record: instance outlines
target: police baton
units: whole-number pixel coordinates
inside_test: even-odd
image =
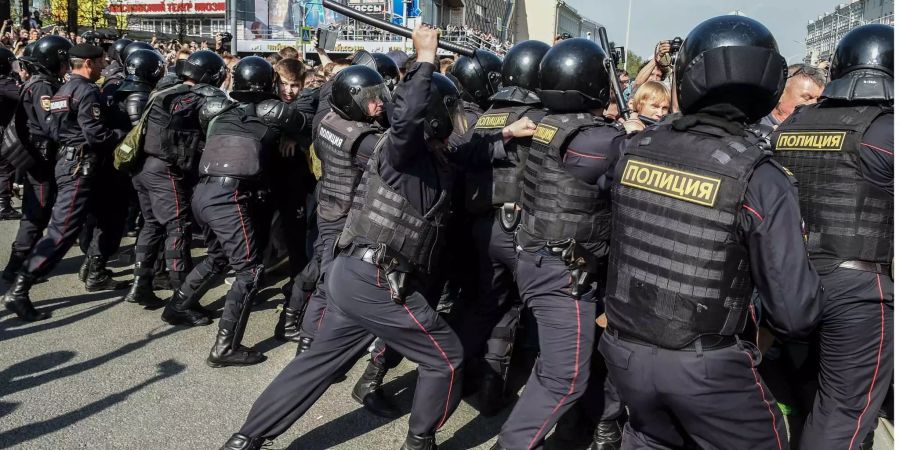
[[[618,108],[621,117],[627,120],[631,112],[624,98],[623,92],[619,83],[615,65],[608,39],[605,27],[599,27],[598,32],[600,40],[600,44],[607,56],[606,63],[612,89],[615,94]]]
[[[412,38],[412,30],[398,25],[371,17],[342,4],[332,0],[322,0],[323,7],[372,26],[379,29],[407,38]],[[439,40],[438,47],[458,54],[470,57],[474,57],[475,53],[473,49],[460,45],[445,41]]]

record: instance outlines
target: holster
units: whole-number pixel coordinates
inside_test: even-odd
[[[374,262],[383,272],[388,282],[392,300],[396,303],[401,305],[405,303],[409,290],[409,282],[408,275],[411,269],[402,256],[396,254],[385,244],[379,243],[375,250]]]
[[[597,258],[572,239],[564,241],[548,243],[547,247],[551,254],[558,256],[566,265],[572,278],[570,294],[573,298],[579,298],[591,289],[591,284],[595,281],[598,268]]]
[[[516,203],[503,203],[497,211],[499,221],[502,229],[506,232],[512,232],[515,230],[519,223],[521,215],[521,210]]]

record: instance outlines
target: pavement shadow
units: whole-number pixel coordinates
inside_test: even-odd
[[[0,314],[0,318],[12,315],[11,319],[0,321],[0,336],[7,340],[43,331],[54,329],[71,324],[77,321],[100,313],[122,302],[121,297],[113,301],[93,307],[54,321],[52,317],[43,321],[31,323],[22,321],[10,313]],[[95,294],[86,294],[67,298],[63,300],[68,306],[83,303],[106,300],[122,296],[116,292],[107,292]],[[38,308],[51,313],[55,308],[40,304]]]
[[[368,433],[393,421],[402,419],[410,411],[418,372],[414,370],[406,373],[384,384],[383,388],[387,396],[391,398],[399,408],[402,413],[401,417],[396,419],[389,419],[376,416],[368,412],[362,407],[335,419],[314,429],[293,441],[286,449],[291,450],[320,450],[329,449]],[[342,395],[349,395],[349,389],[342,389]]]
[[[131,395],[150,385],[183,372],[186,366],[173,360],[167,360],[158,364],[158,374],[128,389],[105,397],[78,409],[54,418],[39,422],[34,422],[0,433],[0,447],[14,447],[47,434],[52,433],[70,426],[92,416],[126,400]]]
[[[114,359],[142,348],[152,341],[171,335],[186,328],[176,327],[165,327],[162,331],[152,332],[140,340],[126,344],[116,350],[94,358],[61,368],[57,370],[33,376],[28,375],[45,371],[68,362],[75,357],[76,353],[71,351],[62,351],[52,352],[34,357],[11,366],[0,373],[0,398],[25,389],[29,389],[70,376],[79,374],[85,371],[109,362]]]

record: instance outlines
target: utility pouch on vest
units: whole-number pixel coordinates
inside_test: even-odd
[[[596,257],[581,246],[576,243],[572,238],[565,241],[553,243],[548,243],[547,247],[551,254],[559,257],[566,265],[570,272],[572,280],[570,295],[575,298],[579,298],[590,290],[592,283],[596,280],[597,264]]]
[[[519,224],[521,213],[521,209],[514,203],[504,203],[498,210],[498,216],[502,229],[507,232],[513,232]]]

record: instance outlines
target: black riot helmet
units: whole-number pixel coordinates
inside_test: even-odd
[[[13,69],[13,63],[16,59],[15,55],[8,49],[4,47],[0,47],[0,76],[9,76]]]
[[[894,30],[892,26],[881,24],[870,24],[855,28],[849,32],[840,40],[835,49],[830,68],[832,80],[839,79],[853,71],[866,69],[881,71],[893,77]]]
[[[369,106],[372,101],[379,101],[385,104],[389,99],[390,94],[382,76],[373,69],[365,65],[354,65],[340,71],[335,77],[332,85],[331,106],[336,113],[345,119],[360,122],[373,122],[377,117],[369,114]]]
[[[831,80],[820,97],[835,100],[889,102],[893,101],[893,27],[881,24],[871,24],[857,27],[846,34],[836,46],[831,63]]]
[[[434,72],[432,76],[432,81],[430,91],[430,100],[425,119],[425,131],[427,137],[442,141],[447,139],[452,134],[464,135],[468,127],[466,119],[460,100],[460,94],[454,83],[447,76]]]
[[[121,62],[127,61],[128,57],[134,52],[141,49],[153,51],[157,50],[150,44],[145,42],[139,41],[133,41],[126,45],[118,55]]]
[[[189,79],[199,83],[204,83],[216,86],[220,85],[224,78],[226,71],[226,66],[224,61],[219,55],[212,51],[208,50],[201,50],[191,54],[182,64],[177,70],[177,75],[183,79]]]
[[[118,92],[148,92],[153,89],[165,73],[165,61],[162,56],[158,52],[144,49],[139,49],[130,53],[128,58],[125,62],[125,68],[127,76],[118,89]]]
[[[263,100],[277,98],[277,96],[274,92],[274,84],[275,74],[274,69],[270,63],[263,58],[256,56],[250,56],[241,59],[235,66],[232,73],[233,81],[230,96],[237,101],[255,103]]]
[[[540,62],[551,47],[547,43],[536,40],[527,40],[514,45],[507,53],[503,61],[501,72],[501,87],[515,86],[534,91],[539,88],[539,74]]]
[[[69,55],[69,51],[73,46],[69,40],[57,35],[50,35],[41,38],[36,42],[29,56],[21,58],[30,66],[51,76],[58,76],[60,70],[68,64]]]
[[[399,68],[393,60],[385,54],[379,53],[371,53],[362,49],[356,53],[351,61],[351,65],[356,65],[365,66],[373,69],[381,75],[388,89],[392,91],[395,86],[399,84],[400,78]]]
[[[388,89],[392,91],[400,81],[400,71],[395,61],[385,54],[383,53],[373,53],[372,56],[374,58],[376,65],[376,69],[383,78]]]
[[[124,65],[126,58],[122,57],[125,48],[133,42],[132,40],[123,38],[117,40],[110,46],[108,50],[108,54],[111,60],[116,61]]]
[[[753,123],[770,113],[778,102],[784,87],[787,69],[784,58],[780,55],[775,38],[767,28],[756,20],[736,15],[726,15],[709,19],[696,26],[683,41],[675,66],[675,79],[680,110],[686,114],[691,114],[711,105],[720,104],[731,104],[744,112],[747,123]]]
[[[582,112],[594,109],[606,108],[609,104],[610,92],[609,75],[605,65],[607,56],[601,47],[592,41],[582,38],[570,38],[562,41],[552,47],[545,55],[540,64],[539,75],[539,87],[536,92],[544,105],[551,110],[558,112]]]
[[[453,65],[450,71],[451,75],[458,80],[462,91],[461,95],[464,100],[475,103],[485,109],[489,104],[489,98],[497,92],[500,82],[501,76],[502,60],[496,55],[485,50],[477,49],[472,57],[460,56]]]

